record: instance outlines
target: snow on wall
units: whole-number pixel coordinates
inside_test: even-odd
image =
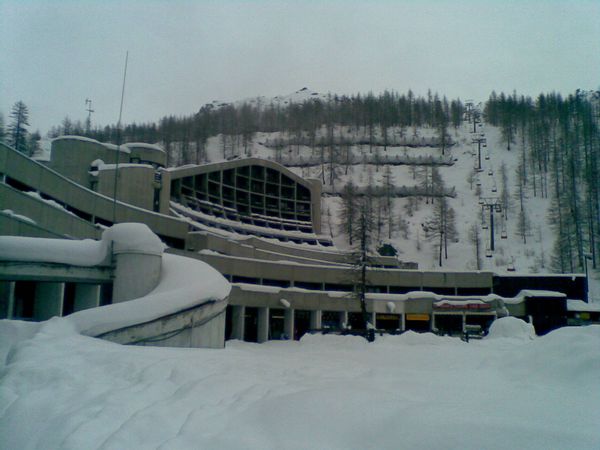
[[[9,261],[17,261],[38,262],[57,263],[88,267],[100,265],[106,262],[108,254],[108,241],[103,240],[97,241],[89,239],[81,240],[38,238],[7,236],[0,236],[0,260]]]
[[[98,241],[90,239],[78,240],[39,238],[7,236],[0,236],[0,260],[11,261],[45,262],[66,264],[89,267],[108,263],[111,248],[113,253],[140,253],[156,255],[161,255],[165,246],[160,240],[145,224],[133,223],[121,223],[105,230],[102,235],[102,239]]]
[[[79,333],[90,336],[95,336],[137,324],[148,322],[210,301],[222,301],[227,298],[231,289],[229,282],[217,271],[207,264],[197,260],[170,254],[163,254],[160,280],[158,286],[150,293],[143,297],[128,301],[80,311],[65,318],[75,326]]]
[[[93,143],[101,145],[110,150],[119,151],[123,153],[130,154],[130,149],[123,145],[118,146],[113,144],[107,143],[102,143],[94,139],[89,138],[81,136],[71,135],[66,135],[62,136],[59,136],[52,141],[59,140],[75,140],[84,142]]]

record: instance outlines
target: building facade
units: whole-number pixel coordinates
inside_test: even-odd
[[[321,186],[318,180],[305,180],[273,161],[251,158],[164,169],[165,155],[159,147],[143,144],[128,144],[118,147],[79,137],[62,137],[53,141],[50,161],[37,162],[0,143],[0,234],[8,235],[77,238],[99,238],[103,229],[121,222],[143,222],[170,247],[167,251],[205,261],[222,273],[234,285],[229,300],[226,332],[228,337],[260,342],[277,337],[297,338],[307,329],[354,327],[359,323],[360,306],[353,294],[356,283],[355,259],[353,255],[336,249],[329,237],[321,234]],[[413,263],[401,261],[394,257],[371,256],[367,273],[367,308],[375,328],[390,331],[402,331],[406,329],[461,332],[469,325],[478,324],[485,328],[495,317],[508,314],[533,319],[534,324],[553,322],[530,299],[543,298],[558,323],[566,316],[565,298],[585,300],[585,275],[532,275],[507,277],[490,272],[422,271]],[[562,297],[544,296],[544,290],[558,291]],[[528,295],[520,294],[529,287]]]

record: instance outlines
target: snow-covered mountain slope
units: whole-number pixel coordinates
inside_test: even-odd
[[[448,197],[449,205],[455,210],[457,238],[448,243],[448,258],[442,258],[442,268],[453,270],[477,270],[476,247],[471,236],[474,230],[478,230],[480,243],[479,269],[500,272],[549,272],[549,261],[554,235],[547,219],[549,199],[534,196],[530,186],[525,188],[524,205],[527,221],[524,239],[519,222],[520,203],[517,197],[518,183],[517,173],[522,149],[518,143],[508,151],[502,142],[500,130],[495,127],[483,125],[477,128],[477,133],[472,133],[472,124],[464,123],[459,129],[449,129],[454,146],[445,150],[444,159],[451,158],[453,165],[441,164],[437,167],[447,189],[455,193],[454,197]],[[375,146],[351,144],[362,140],[367,130],[337,126],[333,135],[342,137],[349,145],[355,163],[346,167],[344,149],[336,155],[333,171],[325,156],[326,164],[300,167],[290,165],[290,169],[302,176],[324,180],[324,192],[340,191],[349,180],[358,186],[383,186],[387,169],[391,173],[393,186],[418,187],[422,182],[426,165],[419,165],[418,160],[435,160],[442,157],[439,147]],[[427,221],[433,214],[432,200],[421,197],[394,197],[393,202],[393,226],[392,238],[388,239],[387,223],[375,237],[375,241],[388,242],[398,248],[401,260],[418,262],[421,269],[439,268],[436,239],[429,239],[425,231]],[[224,160],[224,156],[255,156],[289,162],[318,155],[321,150],[304,145],[285,145],[292,138],[285,132],[255,134],[247,151],[231,137],[219,136],[209,138],[206,148],[207,160],[212,161]],[[323,225],[325,232],[330,234],[339,248],[349,248],[347,238],[340,230],[340,212],[342,200],[338,195],[324,194],[322,204]],[[415,136],[426,143],[437,135],[434,129],[427,128],[410,129],[391,129],[391,136]],[[499,211],[494,206],[494,251],[490,253],[490,208],[480,205],[480,197],[487,202],[508,203]],[[478,144],[473,143],[473,137],[486,137],[487,145],[481,148],[481,171],[475,172],[478,165]],[[393,161],[396,157],[416,161],[412,165],[386,164],[386,158]],[[379,159],[381,164],[362,163],[364,158]],[[504,188],[508,193],[502,199]]]

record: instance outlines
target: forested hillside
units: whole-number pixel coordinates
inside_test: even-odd
[[[595,269],[600,248],[600,184],[598,168],[600,153],[600,92],[578,92],[566,97],[546,93],[535,98],[493,93],[485,104],[447,99],[431,92],[424,97],[394,92],[349,96],[323,95],[305,88],[290,95],[268,99],[263,97],[234,103],[212,102],[190,117],[166,116],[157,123],[127,125],[120,133],[114,125],[96,129],[65,119],[52,134],[84,134],[101,141],[116,142],[140,141],[160,143],[168,152],[170,166],[249,156],[257,156],[275,159],[305,177],[319,178],[323,184],[323,225],[339,247],[356,246],[356,231],[361,223],[368,228],[369,244],[373,250],[385,243],[393,244],[402,260],[418,261],[421,268],[482,269],[524,272],[584,272],[586,259]]]

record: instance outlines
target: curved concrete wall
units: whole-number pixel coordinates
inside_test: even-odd
[[[85,233],[72,235],[76,237],[99,237],[93,226],[96,222],[108,226],[112,225],[114,203],[112,198],[97,193],[80,185],[60,174],[18,152],[0,142],[0,174],[3,174],[5,184],[14,185],[15,190],[35,191],[68,207],[71,212],[87,223]],[[135,222],[144,223],[169,244],[184,248],[189,225],[184,221],[167,215],[156,213],[121,202],[116,202],[116,222]],[[11,209],[18,213],[29,217],[38,223],[45,222],[52,224],[50,220],[45,220],[33,207],[29,210],[23,208],[20,202],[9,201],[2,209]],[[67,228],[74,221],[70,219],[59,219],[51,229],[62,234],[70,234]],[[54,218],[69,215],[66,211],[57,210],[51,214]],[[42,200],[32,199],[38,204],[43,204]],[[52,211],[45,208],[39,211]]]
[[[127,203],[146,209],[150,211],[154,210],[154,189],[155,169],[147,165],[143,165],[135,166],[127,165],[118,169],[117,198],[121,201]],[[110,197],[114,197],[114,185],[115,169],[100,169],[96,176],[98,182],[96,192]]]
[[[108,164],[120,163],[129,163],[130,159],[129,150],[123,146],[118,152],[113,146],[104,144],[94,140],[75,136],[65,136],[57,138],[52,141],[51,156],[48,166],[59,173],[81,185],[88,187],[90,186],[90,178],[89,174],[90,166],[92,162],[99,159]]]

